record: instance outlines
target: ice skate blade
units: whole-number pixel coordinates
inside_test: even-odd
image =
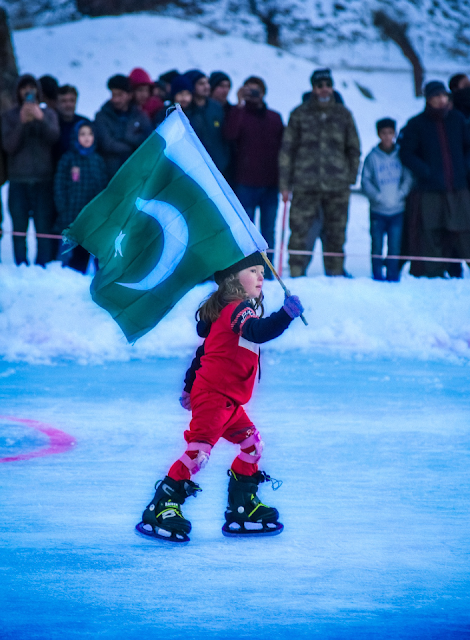
[[[145,525],[142,521],[135,526],[135,532],[139,535],[148,538],[152,538],[157,540],[161,540],[165,542],[180,544],[184,544],[190,542],[190,538],[186,534],[182,532],[178,533],[174,532],[170,533],[168,532],[169,535],[161,535],[155,530],[151,528],[147,530],[145,527],[151,525]]]
[[[239,530],[230,529],[227,523],[224,524],[222,528],[222,532],[225,537],[234,537],[242,538],[257,537],[261,537],[278,535],[283,532],[284,526],[281,522],[277,522],[275,528],[267,528],[266,526],[261,529],[246,529],[242,526]]]

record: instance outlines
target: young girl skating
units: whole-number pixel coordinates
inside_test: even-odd
[[[225,514],[224,535],[263,535],[280,533],[283,529],[277,509],[262,504],[257,496],[258,485],[271,478],[258,469],[263,443],[259,432],[248,417],[243,407],[251,397],[258,370],[259,345],[280,336],[295,318],[302,314],[303,308],[297,296],[286,296],[283,308],[263,319],[255,312],[262,307],[265,261],[259,252],[244,258],[229,268],[214,274],[218,289],[202,304],[197,313],[198,320],[197,333],[206,340],[198,349],[185,378],[185,385],[180,401],[183,407],[192,411],[192,420],[184,435],[187,444],[185,453],[171,467],[166,477],[157,484],[155,496],[146,508],[136,530],[142,534],[175,542],[188,542],[192,524],[182,515],[181,506],[187,497],[197,494],[202,489],[190,478],[207,464],[213,446],[221,437],[240,446],[240,452],[233,462],[229,471],[228,504]]]

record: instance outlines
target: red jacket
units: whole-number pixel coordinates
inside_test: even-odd
[[[272,339],[282,334],[292,320],[283,308],[264,319],[259,318],[248,301],[230,303],[222,311],[220,317],[211,325],[205,343],[199,348],[185,379],[185,391],[196,392],[207,390],[216,391],[228,397],[238,404],[246,404],[251,397],[258,369],[259,353],[259,344]]]

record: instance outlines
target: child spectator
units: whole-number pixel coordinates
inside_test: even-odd
[[[55,229],[59,233],[74,221],[84,206],[90,202],[96,195],[106,187],[108,180],[105,162],[102,157],[96,154],[93,127],[90,122],[84,120],[76,124],[72,138],[71,149],[63,155],[59,162],[54,181],[54,195],[58,216]],[[85,274],[90,254],[80,246],[68,251],[66,246],[62,245],[61,255],[62,265],[67,266]]]
[[[396,143],[396,122],[390,118],[384,118],[376,123],[377,131],[380,142],[368,155],[365,159],[362,176],[362,189],[370,202],[370,219],[371,249],[372,256],[382,255],[384,236],[387,236],[387,255],[395,256],[400,254],[401,243],[405,205],[405,200],[411,188],[413,180],[410,172],[401,164]],[[384,262],[382,258],[372,257],[372,265],[373,279],[378,280],[399,281],[399,260],[387,258],[385,262],[386,268],[386,276],[384,277],[383,270]]]

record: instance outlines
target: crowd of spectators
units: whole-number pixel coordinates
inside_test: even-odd
[[[74,221],[83,207],[103,189],[118,170],[166,116],[170,107],[178,102],[219,171],[226,177],[252,221],[259,208],[260,230],[272,251],[275,244],[275,229],[280,200],[290,207],[289,267],[292,278],[306,275],[317,237],[322,241],[326,276],[350,276],[344,269],[344,251],[351,186],[357,182],[361,151],[355,120],[335,87],[330,69],[316,69],[311,77],[312,90],[304,94],[285,126],[279,113],[268,108],[266,101],[267,86],[262,78],[250,75],[238,90],[236,105],[227,101],[232,85],[229,75],[219,70],[208,75],[198,69],[165,72],[155,82],[143,68],[135,68],[127,76],[119,74],[108,79],[109,98],[96,114],[94,121],[77,113],[78,90],[70,84],[61,85],[50,75],[37,79],[28,73],[18,79],[15,106],[1,114],[0,186],[9,180],[8,205],[13,224],[13,248],[16,265],[29,264],[25,233],[31,216],[38,236],[36,263],[43,266],[53,260],[61,260],[64,265],[85,273],[90,257],[81,246],[69,251],[53,237]],[[396,256],[413,256],[409,272],[414,276],[441,277],[463,277],[462,261],[470,257],[470,80],[466,74],[456,74],[449,80],[449,90],[438,80],[425,85],[425,108],[398,132],[394,119],[385,116],[377,122],[378,143],[365,158],[360,188],[370,202],[370,220],[372,276],[377,280],[398,281],[405,259]],[[381,258],[386,237],[388,258]]]

